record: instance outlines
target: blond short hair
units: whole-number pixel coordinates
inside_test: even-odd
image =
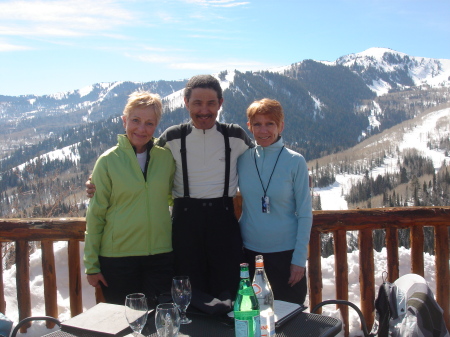
[[[136,91],[130,94],[125,107],[123,111],[123,116],[128,116],[131,110],[136,108],[149,107],[153,106],[158,124],[162,115],[162,102],[160,97],[158,94],[154,94],[146,91]]]

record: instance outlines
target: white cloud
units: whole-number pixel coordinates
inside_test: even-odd
[[[137,39],[134,37],[129,36],[129,35],[120,34],[102,33],[101,36],[112,39],[117,40],[122,40],[126,41],[135,40]]]
[[[185,52],[185,50],[177,48],[172,48],[154,47],[147,46],[142,48],[145,49],[143,50],[158,52]]]
[[[192,34],[187,36],[190,38],[206,39],[219,40],[234,40],[237,38],[233,37],[217,35],[210,35]]]
[[[141,46],[138,52],[131,53],[127,52],[124,54],[126,57],[148,63],[169,63],[178,62],[186,59],[185,54],[189,52],[188,50],[177,48],[158,47],[152,46]]]
[[[171,56],[157,54],[137,55],[126,53],[125,52],[125,56],[126,56],[133,59],[148,63],[167,63],[174,62],[180,60],[180,58]]]
[[[216,7],[235,7],[249,4],[251,2],[241,2],[234,0],[184,0],[188,3],[192,3],[201,5],[205,6]]]
[[[173,63],[169,65],[170,68],[175,69],[181,69],[188,70],[186,69],[197,70],[208,70],[213,72],[225,69],[234,69],[242,71],[246,71],[248,70],[255,69],[263,67],[262,63],[256,62],[251,62],[225,61],[223,62],[210,62],[212,63],[204,62],[189,62]]]
[[[19,1],[8,1],[0,3],[0,19],[2,23],[0,30],[0,35],[43,36],[75,36],[89,34],[114,28],[119,25],[123,25],[133,21],[134,17],[133,13],[121,7],[117,2],[110,0],[56,0],[52,1],[32,0],[23,0]]]
[[[251,2],[245,2],[227,1],[210,1],[210,2],[212,6],[221,7],[234,7],[246,5],[250,3]]]
[[[0,52],[15,51],[27,50],[31,50],[32,48],[25,46],[17,45],[6,43],[4,43],[0,42]]]
[[[228,60],[212,62],[203,61],[199,61],[198,58],[193,58],[188,56],[191,51],[187,50],[171,48],[165,48],[148,46],[146,47],[141,47],[144,52],[136,53],[124,53],[125,56],[135,60],[148,63],[165,64],[166,67],[170,69],[185,70],[200,70],[214,72],[226,69],[230,69],[242,71],[246,71],[258,69],[264,69],[271,68],[272,66],[258,62],[250,61]],[[149,51],[149,53],[145,53],[145,51]]]
[[[155,13],[158,18],[162,21],[168,23],[174,23],[179,22],[179,19],[175,18],[172,14],[166,11],[159,11]]]
[[[82,31],[71,29],[67,27],[60,27],[53,25],[41,24],[43,25],[36,25],[32,27],[28,26],[24,27],[12,26],[0,26],[0,35],[7,36],[46,36],[50,37],[51,36],[55,37],[56,36],[70,37],[81,36],[89,33],[86,31]]]

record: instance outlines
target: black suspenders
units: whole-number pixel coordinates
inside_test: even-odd
[[[228,134],[227,126],[224,124],[220,124],[223,133],[225,145],[225,157],[226,161],[225,166],[225,176],[224,191],[223,196],[224,198],[228,197],[229,188],[230,170],[230,166],[231,162],[230,155],[231,151]]]
[[[189,191],[188,175],[187,168],[186,143],[187,125],[188,124],[182,124],[181,127],[181,146],[180,150],[182,162],[183,179],[184,189],[184,198],[190,198]]]
[[[182,162],[183,179],[184,191],[184,198],[189,198],[189,186],[188,177],[186,149],[186,140],[187,130],[188,124],[181,124],[181,146],[180,150]],[[223,198],[228,197],[229,186],[230,174],[230,169],[231,161],[230,156],[231,150],[229,141],[228,132],[226,124],[219,124],[221,128],[224,137],[225,147],[225,178]]]

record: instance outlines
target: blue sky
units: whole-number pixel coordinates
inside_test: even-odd
[[[287,65],[307,59],[333,61],[343,55],[361,52],[372,47],[385,47],[414,56],[445,59],[450,59],[450,0],[183,0],[18,0],[0,0],[0,95],[50,94],[78,89],[98,82],[170,80],[183,79],[196,74],[215,73],[226,69],[257,70]]]

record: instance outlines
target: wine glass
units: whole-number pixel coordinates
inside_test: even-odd
[[[147,300],[144,294],[140,293],[134,293],[126,296],[125,305],[125,314],[130,327],[133,331],[133,336],[137,337],[141,332],[146,323],[148,313]]]
[[[179,311],[176,305],[172,303],[163,303],[156,306],[155,323],[156,329],[159,337],[176,337],[178,334],[180,326],[180,318]]]
[[[186,310],[190,303],[192,294],[191,286],[190,281],[188,276],[177,276],[173,278],[171,291],[172,295],[173,302],[176,304],[180,311],[181,315],[180,324],[188,324],[192,322],[191,320],[186,317]]]

